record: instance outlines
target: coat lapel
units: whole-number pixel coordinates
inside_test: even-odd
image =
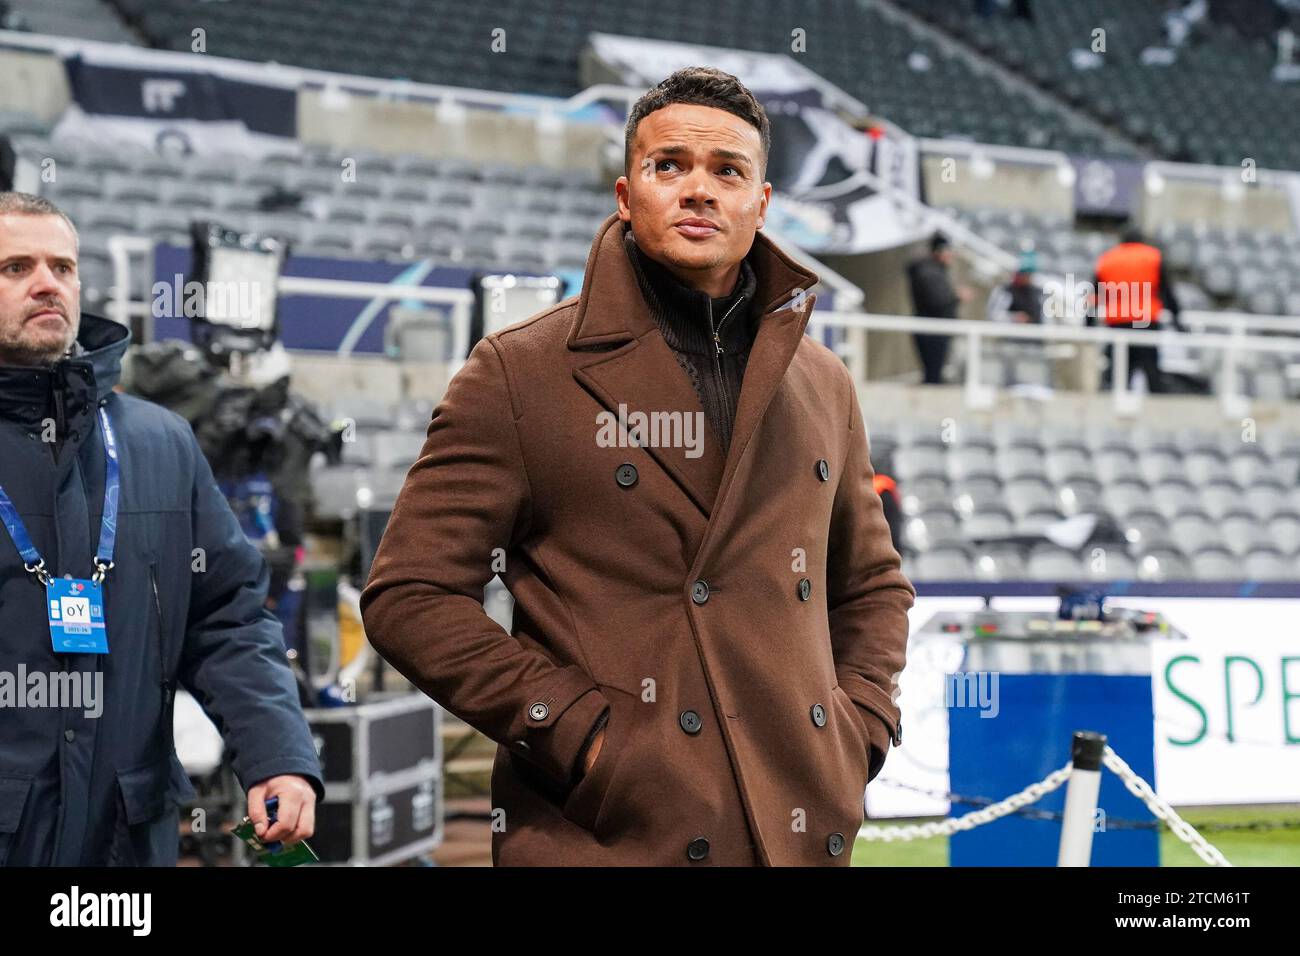
[[[645,334],[610,353],[597,353],[594,360],[575,368],[574,375],[617,420],[621,405],[628,416],[637,411],[649,415],[656,412],[681,413],[684,421],[688,415],[692,426],[704,425],[702,405],[689,380],[657,329],[651,329],[652,334]],[[647,445],[644,450],[667,471],[706,517],[716,496],[722,467],[720,450],[710,433],[702,437],[702,453],[697,457],[687,457],[688,448]]]
[[[602,224],[589,254],[580,301],[567,344],[573,351],[593,350],[574,367],[574,378],[613,415],[643,413],[681,412],[703,423],[703,408],[694,388],[658,329],[639,288],[623,245],[624,225],[615,213]],[[819,278],[789,259],[760,232],[754,237],[757,254],[753,259],[758,284],[755,294],[763,312],[747,365],[729,452],[725,459],[710,431],[704,437],[702,455],[688,458],[686,448],[647,445],[644,449],[672,478],[707,519],[714,511],[720,488],[724,487],[779,385],[804,332],[815,296],[809,295],[802,309],[784,307],[795,291],[810,289]]]

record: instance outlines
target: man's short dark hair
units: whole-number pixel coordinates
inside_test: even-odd
[[[1135,224],[1129,223],[1123,229],[1121,235],[1121,242],[1126,243],[1142,243],[1146,240],[1140,227]]]
[[[933,254],[944,250],[950,247],[951,243],[947,236],[942,233],[935,233],[930,240],[930,252]]]
[[[28,215],[39,216],[46,215],[59,217],[67,223],[79,246],[79,236],[75,225],[67,214],[55,204],[48,199],[30,194],[16,191],[0,191],[0,215]]]
[[[743,119],[759,131],[762,149],[762,165],[765,172],[771,143],[770,124],[764,108],[747,88],[733,75],[712,67],[688,67],[676,71],[638,99],[630,112],[625,131],[625,173],[630,174],[633,144],[640,121],[649,114],[673,104],[701,105],[725,110]]]

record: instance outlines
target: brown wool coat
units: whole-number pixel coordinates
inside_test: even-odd
[[[903,664],[914,590],[901,568],[873,481],[864,426],[852,378],[834,353],[804,334],[816,295],[798,296],[818,280],[758,233],[754,258],[761,316],[739,399],[732,444],[725,459],[706,433],[701,456],[661,443],[619,447],[598,440],[600,412],[701,412],[699,400],[650,317],[622,245],[623,224],[611,214],[593,242],[581,294],[480,341],[434,411],[421,456],[406,479],[361,599],[366,632],[379,652],[433,699],[499,744],[492,779],[493,807],[505,812],[492,837],[496,865],[848,865],[866,790],[899,727],[891,690]],[[516,601],[510,634],[502,630],[480,606],[485,586],[497,570]],[[610,717],[595,765],[580,781],[579,750],[606,708]]]

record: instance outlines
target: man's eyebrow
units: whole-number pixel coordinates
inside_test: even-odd
[[[710,151],[711,157],[725,159],[730,161],[743,163],[747,165],[751,165],[751,160],[746,154],[732,150],[717,148]],[[673,144],[654,148],[650,152],[651,154],[670,155],[679,155],[692,151],[684,145]]]
[[[0,265],[16,263],[29,263],[35,261],[36,256],[29,254],[16,254],[0,259]],[[61,265],[65,264],[75,266],[77,262],[76,258],[60,256],[52,256],[48,258],[56,264]]]

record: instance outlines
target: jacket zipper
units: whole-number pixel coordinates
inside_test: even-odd
[[[51,453],[56,464],[58,463],[59,450],[63,437],[66,424],[66,412],[62,388],[58,388],[55,373],[50,374],[51,395],[54,408],[56,429],[54,442],[50,444]]]
[[[741,295],[736,301],[728,310],[718,324],[713,330],[713,337],[715,345],[715,359],[725,353],[721,343],[720,334],[722,327],[730,316],[745,298]]]
[[[164,713],[170,706],[171,687],[167,677],[167,664],[165,653],[164,626],[159,593],[156,576],[156,564],[150,564],[150,579],[158,625],[158,649],[160,664],[160,683],[162,690]]]
[[[742,294],[732,305],[713,329],[713,336],[715,347],[713,358],[718,384],[725,392],[726,384],[720,358],[724,351],[721,343],[720,334],[722,327],[730,316],[745,298]],[[710,308],[710,320],[712,325],[711,306]],[[729,444],[729,435],[727,440]]]

